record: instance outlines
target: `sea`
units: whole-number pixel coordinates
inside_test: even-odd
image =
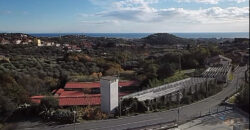
[[[67,35],[84,35],[92,37],[103,37],[114,38],[118,38],[133,39],[146,37],[149,35],[154,34],[152,33],[30,33],[30,35],[37,37],[55,37]],[[184,38],[218,38],[216,39],[225,38],[249,38],[249,32],[235,32],[217,33],[207,33],[201,32],[203,33],[169,33],[176,36]]]

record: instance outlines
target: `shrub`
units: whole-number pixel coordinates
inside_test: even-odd
[[[192,101],[192,97],[188,96],[184,96],[181,100],[181,103],[186,104],[190,104]]]
[[[46,109],[46,111],[50,109],[57,108],[59,106],[59,102],[58,99],[54,98],[56,97],[50,96],[46,96],[48,97],[43,97],[45,98],[41,99],[40,107],[41,105],[41,107]]]
[[[60,109],[56,110],[53,114],[51,118],[54,122],[55,121],[62,123],[72,123],[77,120],[77,113],[75,116],[75,120],[74,117],[74,113],[72,111],[63,109]]]
[[[82,110],[82,119],[89,120],[95,120],[106,119],[107,117],[107,115],[101,112],[99,108],[95,107],[88,106],[86,107]]]

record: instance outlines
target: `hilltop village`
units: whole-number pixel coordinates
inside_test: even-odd
[[[13,116],[23,117],[23,114],[28,117],[38,117],[47,121],[57,121],[63,123],[75,122],[73,111],[77,113],[77,120],[91,120],[112,118],[136,113],[141,113],[163,109],[168,109],[187,104],[206,98],[220,92],[233,77],[232,73],[237,67],[249,64],[249,39],[245,38],[225,39],[188,39],[177,37],[171,34],[164,33],[154,34],[144,38],[138,39],[124,39],[100,37],[90,37],[82,35],[69,35],[57,37],[35,37],[27,34],[15,33],[11,34],[3,33],[0,36],[0,116],[0,122],[12,121]],[[105,106],[108,101],[111,105]],[[249,75],[249,70],[245,73]],[[107,79],[110,83],[105,83]],[[106,90],[101,86],[106,86]]]

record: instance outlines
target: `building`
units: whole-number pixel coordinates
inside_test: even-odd
[[[64,89],[67,90],[73,90],[86,91],[90,91],[88,92],[92,94],[96,94],[100,93],[100,86],[101,86],[100,82],[67,82],[65,85]],[[130,81],[119,81],[118,85],[119,87],[121,92],[130,93],[132,91],[136,91],[138,86],[139,86],[139,82],[138,81],[134,81],[132,80]]]
[[[5,45],[6,44],[10,44],[10,41],[6,40],[3,38],[1,39],[0,40],[0,44]]]
[[[35,38],[34,41],[34,43],[38,46],[42,46],[41,41],[40,39]]]
[[[226,66],[231,65],[232,60],[231,59],[221,55],[219,55],[209,58],[208,57],[205,61],[207,67],[216,66]]]
[[[15,44],[20,44],[22,41],[23,40],[15,40]]]
[[[101,84],[101,111],[109,114],[112,113],[116,112],[115,111],[118,107],[118,79],[117,77],[107,76],[106,77],[102,77],[100,82]]]
[[[93,106],[97,106],[101,105],[101,97],[100,90],[101,86],[100,82],[69,82],[65,84],[64,88],[62,88],[57,90],[53,90],[52,93],[58,100],[59,101],[59,105],[60,107],[77,106],[86,106],[90,105]],[[121,81],[118,83],[119,89],[120,87],[119,97],[121,97],[129,94],[132,93],[139,84],[139,82],[135,81]],[[33,103],[37,103],[39,104],[41,99],[45,97],[43,96],[33,96],[32,95],[31,100]]]

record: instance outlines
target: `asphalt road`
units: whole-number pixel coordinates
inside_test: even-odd
[[[239,67],[234,73],[234,78],[232,82],[228,84],[228,87],[224,88],[221,92],[213,96],[198,102],[189,105],[174,109],[162,112],[158,112],[145,114],[136,115],[138,116],[127,117],[116,119],[103,120],[95,121],[90,121],[79,124],[74,125],[72,124],[69,125],[45,126],[38,128],[29,128],[29,129],[56,130],[74,130],[75,127],[78,130],[116,130],[129,129],[136,128],[144,126],[152,125],[161,123],[170,122],[174,120],[177,120],[178,116],[177,115],[177,109],[181,110],[180,111],[179,117],[179,121],[183,121],[201,113],[204,114],[204,113],[208,113],[211,109],[211,108],[215,108],[217,106],[227,97],[231,95],[236,92],[236,86],[240,84],[242,80],[240,79],[244,79],[244,70],[246,70],[246,67]]]

